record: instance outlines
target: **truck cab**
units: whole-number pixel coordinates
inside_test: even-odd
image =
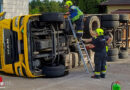
[[[0,71],[11,74],[14,74],[18,76],[33,77],[47,76],[52,77],[63,76],[66,70],[65,60],[64,56],[68,54],[69,50],[67,40],[67,36],[65,32],[65,29],[62,24],[65,22],[64,15],[61,13],[46,13],[42,14],[32,15],[19,16],[15,17],[12,19],[4,19],[0,21]]]

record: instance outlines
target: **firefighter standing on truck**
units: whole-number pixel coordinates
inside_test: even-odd
[[[94,48],[93,49],[95,53],[94,58],[95,67],[94,76],[93,74],[92,78],[99,79],[101,76],[101,78],[105,78],[106,72],[106,61],[107,55],[106,50],[106,46],[107,40],[108,42],[110,38],[104,36],[104,32],[103,29],[99,28],[97,28],[96,31],[96,37],[89,39],[83,41],[87,43],[90,42],[94,45]]]
[[[69,12],[68,12],[65,14],[70,14],[70,16],[72,23],[75,23],[76,25],[76,31],[77,29],[76,33],[77,37],[79,40],[82,39],[83,33],[83,24],[84,26],[83,19],[83,13],[78,7],[73,5],[72,1],[68,0],[69,1],[66,1],[65,5],[68,10],[69,8]]]

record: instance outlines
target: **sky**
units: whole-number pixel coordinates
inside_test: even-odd
[[[62,2],[64,0],[53,0],[56,1],[61,1]],[[31,1],[33,0],[28,0]]]

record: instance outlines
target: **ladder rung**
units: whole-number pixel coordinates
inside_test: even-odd
[[[83,49],[85,48],[81,48],[79,49]]]
[[[79,42],[79,44],[84,44],[81,42]]]
[[[84,57],[85,55],[88,56],[86,54],[83,54]]]

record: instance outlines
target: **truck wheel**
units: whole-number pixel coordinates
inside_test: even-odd
[[[102,21],[118,21],[119,19],[119,14],[112,14],[114,15],[110,14],[112,15],[102,15],[101,18]]]
[[[46,77],[56,77],[63,76],[65,72],[65,66],[63,65],[60,65],[56,66],[44,66],[42,70],[43,70],[43,75],[44,73]]]
[[[79,61],[78,53],[72,53],[72,68],[78,67]]]
[[[108,56],[108,60],[106,61],[111,62],[118,60],[118,55],[113,55],[115,56]]]
[[[102,21],[102,27],[107,28],[118,28],[119,26],[119,21]]]
[[[120,22],[125,23],[129,20],[129,18],[128,14],[120,14],[120,20],[119,18]]]
[[[110,56],[118,55],[119,52],[118,48],[112,48],[114,49],[109,49],[108,54]]]
[[[70,67],[70,53],[68,54],[63,54],[62,57],[63,55],[63,60],[65,63],[64,64],[67,70],[69,71]]]
[[[64,17],[62,13],[43,13],[39,18],[40,21],[47,22],[55,22],[53,23],[58,22],[63,23],[64,21]]]
[[[100,26],[100,21],[98,17],[96,16],[89,16],[89,18],[88,16],[84,25],[84,36],[82,37],[87,38],[88,38],[94,35],[91,34],[95,32],[94,31],[98,28],[100,28],[101,24]]]
[[[124,59],[128,58],[128,51],[123,50],[119,53],[119,57],[120,59]]]

